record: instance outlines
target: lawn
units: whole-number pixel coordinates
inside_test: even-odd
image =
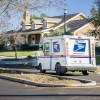
[[[18,56],[18,57],[23,56],[25,56],[34,55],[35,53],[40,54],[43,52],[41,51],[19,51],[17,52]],[[0,52],[0,56],[4,56],[13,57],[15,56],[15,52],[13,51],[9,51],[5,52]]]

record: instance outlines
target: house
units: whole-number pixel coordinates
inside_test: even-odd
[[[26,43],[32,46],[35,45],[39,45],[37,44],[41,43],[43,37],[48,37],[51,33],[53,31],[60,28],[61,29],[62,27],[62,29],[64,28],[64,24],[68,27],[70,28],[72,34],[75,35],[81,36],[82,35],[88,35],[89,31],[94,30],[94,26],[93,25],[89,20],[87,16],[86,16],[82,13],[80,13],[70,14],[66,15],[65,23],[64,21],[64,17],[63,15],[59,16],[57,16],[45,18],[36,19],[30,20],[30,15],[29,11],[25,11],[23,16],[23,20],[22,24],[21,33],[26,39]]]

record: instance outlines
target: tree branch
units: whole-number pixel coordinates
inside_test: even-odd
[[[0,14],[0,16],[6,11],[10,4],[10,2],[13,0],[11,0],[4,9]]]

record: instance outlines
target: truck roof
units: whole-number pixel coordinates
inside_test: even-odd
[[[80,38],[85,39],[94,39],[94,37],[92,36],[80,36],[68,35],[61,35],[63,36],[58,36],[50,37],[46,37],[42,40],[54,39],[58,39],[63,38],[63,39],[68,38],[77,38],[82,39]]]

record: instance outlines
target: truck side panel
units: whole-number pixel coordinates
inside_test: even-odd
[[[62,66],[66,65],[66,61],[65,48],[65,40],[62,38],[58,39],[53,39],[52,42],[52,59],[51,64],[52,62],[52,68],[51,66],[52,70],[55,70],[55,65],[58,63],[62,64],[60,65]]]

